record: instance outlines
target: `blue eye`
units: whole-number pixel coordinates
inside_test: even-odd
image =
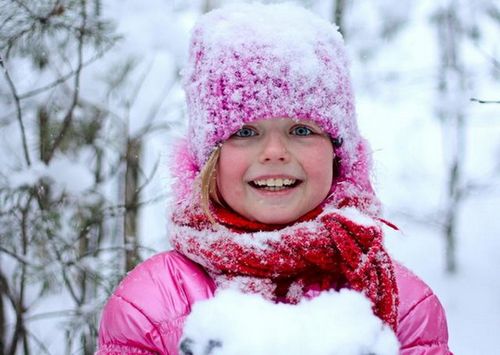
[[[244,127],[240,129],[233,135],[233,136],[241,138],[245,138],[252,137],[258,134],[257,133],[254,129],[253,129],[249,127]]]
[[[302,136],[309,136],[313,134],[314,133],[309,127],[305,126],[297,126],[292,128],[291,132],[293,135]]]

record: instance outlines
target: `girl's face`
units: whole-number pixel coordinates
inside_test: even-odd
[[[326,197],[332,184],[334,151],[330,138],[314,123],[307,121],[298,121],[290,119],[274,119],[254,122],[245,126],[237,132],[222,145],[217,168],[217,187],[224,201],[236,212],[250,220],[270,224],[286,224],[296,220],[319,205]]]

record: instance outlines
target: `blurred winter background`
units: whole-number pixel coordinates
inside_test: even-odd
[[[189,30],[199,14],[231,1],[201,0],[183,1],[161,0],[0,0],[0,354],[93,354],[101,307],[120,278],[138,262],[168,247],[165,219],[170,191],[167,161],[173,140],[184,131],[185,109],[178,76],[186,57]],[[307,0],[297,1],[340,26],[350,52],[361,132],[370,140],[374,151],[376,188],[385,206],[385,217],[400,227],[400,232],[387,230],[386,244],[394,256],[426,280],[440,297],[448,315],[451,349],[457,354],[493,354],[497,351],[500,317],[500,4],[493,0]]]

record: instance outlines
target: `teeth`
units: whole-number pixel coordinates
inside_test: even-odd
[[[296,180],[294,179],[293,179],[271,178],[270,179],[256,180],[253,182],[258,186],[275,187],[279,187],[288,186],[294,184]]]

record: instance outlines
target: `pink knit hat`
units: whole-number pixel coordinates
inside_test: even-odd
[[[336,196],[339,203],[346,198],[368,196],[366,210],[378,207],[369,179],[370,164],[367,145],[358,132],[353,96],[346,53],[342,37],[333,25],[302,8],[288,4],[240,4],[215,10],[201,17],[193,29],[190,45],[189,61],[183,73],[189,120],[187,139],[177,152],[177,166],[174,170],[178,178],[178,200],[188,199],[192,193],[193,183],[211,152],[245,124],[262,119],[287,118],[312,120],[333,138],[342,140],[343,144],[335,150],[340,159],[339,174],[332,187],[332,194]]]

